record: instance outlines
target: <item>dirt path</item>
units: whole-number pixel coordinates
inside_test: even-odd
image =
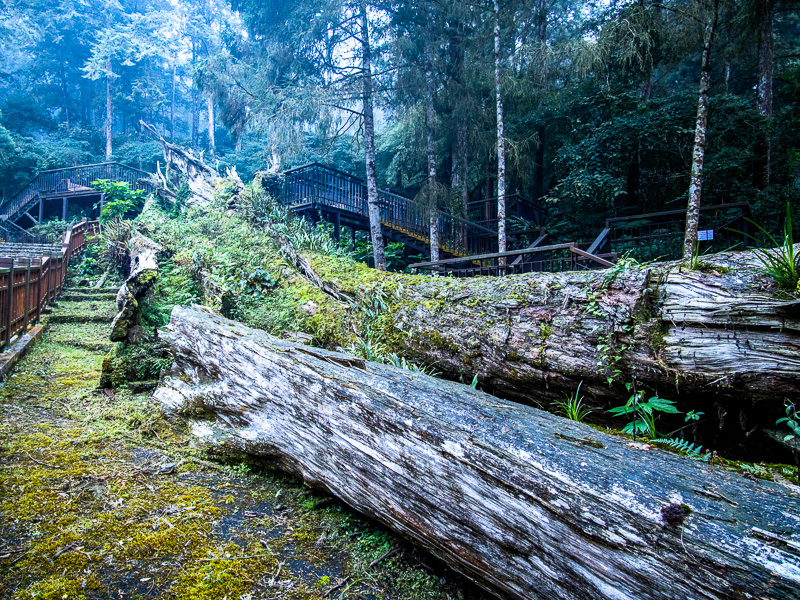
[[[43,339],[17,367],[0,390],[0,598],[78,599],[137,598],[216,599],[223,600],[352,598],[401,599],[468,599],[489,598],[455,574],[333,499],[320,496],[297,481],[260,466],[238,463],[227,466],[192,448],[190,440],[171,430],[152,406],[149,393],[97,389],[104,355],[112,347],[106,335],[113,310],[113,290],[68,290],[52,315]]]

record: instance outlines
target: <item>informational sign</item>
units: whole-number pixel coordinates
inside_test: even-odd
[[[698,241],[710,241],[714,239],[714,230],[702,230],[698,232]]]

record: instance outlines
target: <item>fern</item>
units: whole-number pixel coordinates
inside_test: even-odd
[[[685,454],[686,456],[695,460],[707,461],[711,453],[701,454],[703,446],[696,446],[695,444],[683,439],[665,438],[652,439],[650,443],[657,443],[665,445],[674,450]]]

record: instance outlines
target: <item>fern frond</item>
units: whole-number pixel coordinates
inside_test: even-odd
[[[659,438],[651,440],[651,443],[657,443],[662,444],[676,451],[683,453],[688,457],[697,460],[707,461],[710,455],[710,453],[702,454],[702,450],[703,446],[697,446],[687,440],[674,438]]]

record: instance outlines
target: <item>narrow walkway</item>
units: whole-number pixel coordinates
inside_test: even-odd
[[[104,356],[112,345],[107,339],[109,321],[114,311],[114,290],[67,290],[49,318],[49,327],[40,341],[0,388],[0,598],[75,599],[79,598],[294,599],[346,598],[445,599],[485,597],[456,575],[333,500],[309,490],[295,480],[254,466],[222,466],[191,446],[191,440],[176,434],[154,409],[149,394],[97,389]],[[369,564],[396,547],[401,549],[370,568]]]

